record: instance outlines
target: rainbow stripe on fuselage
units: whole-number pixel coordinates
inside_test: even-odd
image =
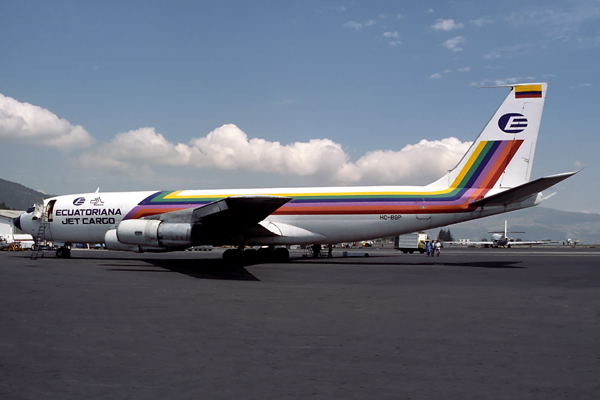
[[[364,191],[329,193],[292,193],[284,191],[268,194],[293,198],[272,215],[332,215],[355,214],[416,214],[420,213],[431,214],[465,212],[474,211],[471,202],[484,197],[495,184],[523,142],[523,140],[508,140],[504,141],[480,141],[468,160],[450,186],[446,189],[426,191]],[[124,219],[132,219],[189,208],[196,208],[227,197],[238,195],[234,193],[227,195],[183,195],[184,191],[161,191],[153,194],[142,201],[126,215]]]

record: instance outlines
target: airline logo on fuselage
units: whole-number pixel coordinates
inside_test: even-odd
[[[517,113],[509,113],[503,115],[498,121],[498,125],[501,130],[506,133],[513,134],[520,133],[526,128],[528,123],[527,119],[524,115]]]
[[[89,203],[95,206],[104,206],[104,203],[99,196],[97,198],[90,200]],[[78,206],[80,206],[84,204],[86,200],[84,197],[79,197],[73,200],[73,205]]]
[[[108,208],[110,209],[102,208],[103,209],[95,208],[88,209],[57,209],[55,212],[56,217],[66,217],[61,223],[64,225],[92,225],[90,224],[99,225],[113,225],[116,223],[116,219],[111,216],[118,216],[122,215],[120,208]]]
[[[100,197],[97,197],[97,198],[90,200],[90,204],[93,204],[95,206],[103,206],[104,204]]]
[[[57,217],[64,216],[62,217],[73,216],[91,216],[114,215],[122,215],[120,208],[112,209],[100,209],[94,208],[96,209],[57,209],[55,214]]]

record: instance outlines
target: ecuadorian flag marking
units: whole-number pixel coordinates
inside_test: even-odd
[[[515,86],[515,98],[519,99],[526,98],[542,98],[542,85],[524,85],[522,86]]]

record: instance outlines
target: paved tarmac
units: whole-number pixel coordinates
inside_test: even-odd
[[[508,249],[457,249],[444,249],[440,258],[401,254],[388,250],[368,249],[369,257],[341,258],[341,250],[334,251],[334,259],[306,259],[299,250],[288,264],[261,264],[237,270],[225,269],[218,258],[221,251],[148,254],[76,250],[68,261],[51,257],[31,261],[26,253],[0,252],[0,399],[334,399],[598,399],[600,387],[600,249],[548,248]]]

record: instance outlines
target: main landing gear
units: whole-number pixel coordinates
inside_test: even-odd
[[[64,247],[59,247],[56,251],[56,257],[59,258],[69,258],[71,255],[71,249],[63,246]]]
[[[289,251],[285,248],[277,248],[267,247],[269,248],[251,249],[247,249],[243,250],[242,248],[234,249],[229,249],[224,252],[222,258],[227,264],[240,266],[241,265],[250,265],[258,263],[267,263],[271,262],[276,263],[284,263],[289,261]]]

